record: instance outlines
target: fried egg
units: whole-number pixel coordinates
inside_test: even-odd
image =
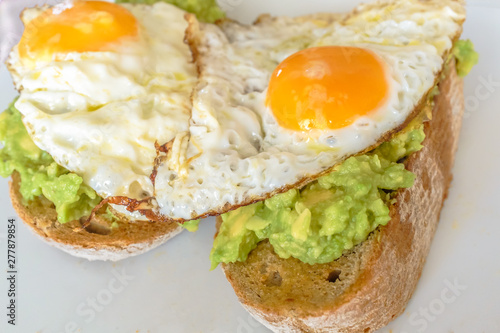
[[[99,1],[68,1],[54,7],[28,9],[22,14],[25,30],[20,42],[12,51],[7,62],[17,88],[21,93],[15,106],[23,115],[23,121],[35,143],[50,154],[58,164],[77,174],[102,197],[119,196],[139,199],[153,195],[153,185],[150,178],[156,153],[155,144],[169,141],[180,131],[188,130],[191,107],[190,97],[197,75],[189,48],[183,41],[187,24],[184,18],[185,12],[171,5],[161,2],[154,5],[120,5]]]
[[[314,180],[350,156],[371,150],[412,119],[437,82],[455,40],[460,35],[465,14],[462,2],[450,0],[411,1],[391,0],[361,6],[341,19],[326,19],[327,14],[297,19],[261,17],[255,25],[248,26],[227,20],[218,26],[199,23],[191,16],[188,37],[195,49],[201,77],[194,90],[192,116],[188,132],[178,134],[157,170],[155,185],[155,196],[158,214],[166,219],[189,220],[197,217],[222,213]]]

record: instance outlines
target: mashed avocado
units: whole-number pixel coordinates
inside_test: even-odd
[[[221,18],[225,16],[224,12],[220,9],[215,0],[116,0],[116,3],[128,3],[149,4],[153,4],[157,2],[162,1],[172,4],[188,12],[195,14],[199,20],[212,23]]]
[[[388,204],[391,200],[390,191],[413,186],[414,174],[406,170],[403,164],[397,162],[412,153],[421,149],[424,138],[423,124],[418,127],[400,134],[368,154],[349,158],[327,175],[322,177],[300,190],[294,189],[266,200],[222,215],[223,222],[210,255],[213,269],[222,262],[244,261],[252,249],[262,240],[268,239],[277,254],[283,258],[293,257],[310,264],[330,262],[341,256],[344,251],[365,240],[370,232],[380,225],[386,225],[390,219]]]
[[[82,178],[58,165],[49,154],[39,149],[30,138],[21,119],[21,115],[12,102],[7,110],[0,115],[0,142],[4,145],[0,152],[0,176],[7,177],[17,170],[21,177],[20,193],[26,201],[31,201],[42,195],[55,204],[58,217],[58,221],[63,223],[89,215],[92,209],[100,202],[101,198],[88,186],[84,184]]]
[[[478,53],[474,49],[473,43],[469,40],[460,40],[455,43],[452,53],[455,57],[457,61],[456,68],[457,68],[457,72],[460,77],[464,77],[471,71],[472,67],[478,63],[479,57]]]

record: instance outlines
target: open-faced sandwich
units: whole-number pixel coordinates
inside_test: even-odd
[[[246,26],[227,20],[214,25],[200,24],[191,16],[188,37],[200,74],[193,98],[192,120],[182,160],[189,161],[183,169],[167,161],[157,169],[156,188],[162,216],[187,218],[226,212],[220,219],[211,258],[214,267],[220,264],[243,306],[264,325],[276,332],[371,332],[385,325],[402,313],[417,285],[452,177],[451,172],[464,108],[462,78],[478,60],[470,42],[459,40],[465,16],[464,2],[451,0],[419,1],[388,0],[363,5],[346,15],[317,15],[295,18],[261,16],[254,25]]]
[[[74,255],[90,259],[117,260],[141,253],[162,243],[183,229],[175,222],[153,223],[139,213],[131,213],[117,205],[99,205],[108,196],[125,196],[137,200],[154,194],[150,177],[156,155],[155,143],[169,142],[177,133],[188,129],[191,106],[190,98],[197,76],[191,53],[184,41],[186,27],[185,11],[167,3],[145,4],[116,4],[100,1],[66,1],[53,7],[44,6],[25,10],[22,15],[25,30],[19,43],[13,49],[6,63],[20,96],[0,116],[0,176],[12,176],[10,191],[13,204],[20,217],[47,242]],[[205,1],[196,8],[200,17],[205,20],[213,20],[222,14],[212,1]],[[98,205],[101,209],[89,220],[90,214]]]

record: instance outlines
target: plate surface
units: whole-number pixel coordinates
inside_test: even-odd
[[[219,269],[210,273],[208,256],[214,232],[214,218],[205,220],[196,234],[184,232],[166,244],[146,254],[116,263],[92,262],[72,257],[41,242],[23,225],[11,206],[5,178],[0,181],[0,331],[9,333],[42,332],[56,333],[69,332],[109,333],[114,332],[174,332],[178,333],[209,332],[263,333],[269,331],[250,317],[239,304],[230,286]],[[492,1],[468,1],[468,16],[463,36],[472,39],[480,55],[480,62],[466,79],[465,90],[467,108],[454,171],[454,179],[428,259],[417,289],[404,314],[379,332],[409,333],[418,332],[488,332],[500,332],[500,212],[500,178],[497,173],[500,162],[499,135],[500,113],[500,43],[500,3]],[[267,12],[278,15],[299,15],[316,12],[336,12],[347,11],[360,1],[322,0],[275,0],[221,0],[230,17],[246,22],[252,21],[258,14]],[[17,217],[17,326],[7,325],[7,250],[6,237],[8,217]],[[0,4],[0,50],[6,50],[1,46],[19,37],[15,32],[6,33],[6,27],[12,27],[17,18],[17,8],[37,1],[17,0],[2,0]],[[16,95],[6,68],[0,67],[0,104],[5,108]]]

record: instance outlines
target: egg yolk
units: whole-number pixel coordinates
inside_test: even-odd
[[[19,53],[22,58],[37,59],[51,59],[54,54],[63,54],[71,52],[113,51],[113,46],[127,38],[135,38],[138,34],[138,25],[134,16],[124,7],[111,3],[100,1],[77,1],[69,8],[57,12],[57,7],[48,9],[27,24],[19,45]]]
[[[272,111],[279,124],[283,127],[291,130],[306,131],[313,129],[336,129],[348,126],[361,116],[368,115],[385,103],[389,88],[385,72],[385,65],[379,57],[369,50],[353,47],[327,46],[306,49],[292,55],[286,59],[276,68],[271,77],[267,93],[266,104]]]

